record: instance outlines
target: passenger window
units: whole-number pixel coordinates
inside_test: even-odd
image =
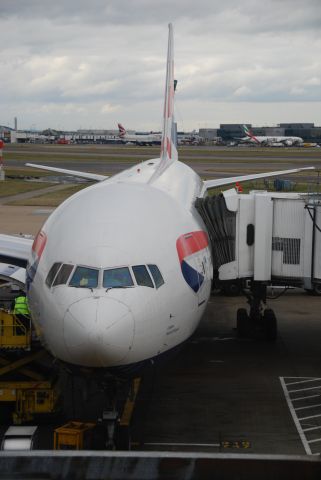
[[[59,271],[54,281],[53,286],[59,285],[66,284],[72,271],[74,266],[72,265],[64,264]]]
[[[154,280],[157,289],[158,288],[164,284],[164,280],[157,266],[155,265],[148,265],[148,267]]]
[[[122,288],[134,286],[134,284],[128,267],[120,267],[122,268],[109,269],[104,271],[103,278],[103,288]]]
[[[48,273],[45,283],[46,283],[48,287],[51,287],[53,281],[56,275],[62,264],[63,263],[54,263]]]
[[[70,286],[82,288],[96,288],[98,284],[98,276],[99,272],[98,270],[86,267],[77,267],[73,275],[69,284]]]
[[[136,280],[138,285],[143,286],[154,288],[153,282],[152,281],[147,269],[145,265],[138,265],[132,267]]]

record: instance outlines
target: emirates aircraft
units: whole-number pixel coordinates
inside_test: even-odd
[[[87,178],[98,182],[67,199],[50,216],[34,240],[4,235],[0,237],[0,261],[22,264],[27,258],[26,289],[35,328],[44,346],[58,359],[71,365],[96,368],[131,369],[164,355],[181,344],[193,334],[205,310],[210,296],[213,272],[211,248],[207,229],[195,206],[195,199],[206,196],[209,188],[286,173],[296,172],[300,169],[203,181],[189,166],[179,162],[174,137],[174,75],[172,27],[170,23],[169,33],[162,141],[160,157],[143,162],[110,178],[101,175],[29,164],[31,166]]]
[[[134,143],[138,145],[160,145],[161,143],[162,138],[162,134],[151,133],[149,134],[138,134],[132,135],[128,134],[125,128],[119,123],[118,124],[119,134],[119,138],[125,142]]]
[[[255,136],[251,130],[245,125],[243,125],[243,129],[246,136],[238,140],[244,143],[249,143],[256,144],[264,146],[271,146],[275,145],[286,146],[297,146],[303,144],[303,140],[301,137],[291,136]]]

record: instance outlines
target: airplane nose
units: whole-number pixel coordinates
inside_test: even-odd
[[[130,310],[127,305],[115,299],[101,297],[99,298],[88,298],[80,300],[70,305],[65,314],[64,319],[64,341],[67,351],[67,358],[64,360],[70,363],[85,365],[89,367],[106,367],[114,365],[123,361],[129,353],[133,342],[134,332],[134,319]]]

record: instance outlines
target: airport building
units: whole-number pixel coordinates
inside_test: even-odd
[[[248,128],[252,130],[253,134],[257,136],[295,136],[303,138],[304,142],[321,143],[321,127],[314,126],[314,123],[281,123],[275,127],[268,126],[254,127],[250,124],[245,124]],[[221,124],[218,130],[218,136],[220,136],[224,142],[231,142],[237,139],[245,136],[243,128],[243,124]]]
[[[208,144],[225,144],[236,141],[245,136],[243,125],[245,125],[257,136],[292,136],[301,137],[305,142],[321,144],[321,126],[315,126],[314,123],[281,123],[276,126],[252,126],[252,124],[238,124],[220,124],[220,128],[200,128],[198,134],[195,130],[192,132],[177,132],[179,144],[189,143],[197,144],[201,143]],[[49,128],[41,132],[33,130],[18,130],[4,126],[0,126],[0,138],[7,143],[36,143],[89,144],[93,143],[98,144],[121,143],[118,130],[105,130],[83,129],[75,131],[58,131]],[[131,134],[135,134],[134,130],[126,132]]]

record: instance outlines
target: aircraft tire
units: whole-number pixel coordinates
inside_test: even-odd
[[[264,313],[263,320],[263,326],[266,340],[271,342],[276,341],[277,337],[277,320],[274,311],[271,309],[266,309]]]
[[[237,310],[237,335],[239,338],[243,338],[248,335],[249,325],[249,319],[246,308],[241,308]]]

